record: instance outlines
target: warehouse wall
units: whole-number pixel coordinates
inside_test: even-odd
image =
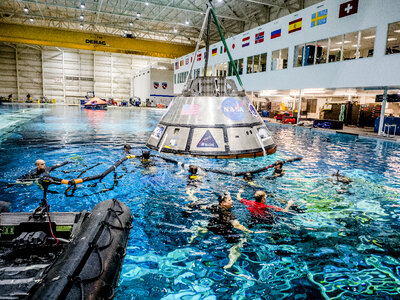
[[[0,67],[2,71],[0,75],[0,96],[6,96],[12,93],[14,99],[25,100],[28,93],[36,100],[41,97],[45,96],[51,99],[55,98],[58,103],[78,104],[80,99],[84,98],[87,91],[95,91],[96,96],[103,98],[108,98],[112,97],[116,100],[128,100],[133,94],[132,74],[155,62],[171,62],[170,59],[91,51],[52,47],[44,47],[16,44],[0,43]]]

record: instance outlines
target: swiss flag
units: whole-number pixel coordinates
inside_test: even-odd
[[[340,5],[339,16],[339,18],[345,17],[353,14],[357,13],[359,0],[350,0],[352,1],[348,1]]]

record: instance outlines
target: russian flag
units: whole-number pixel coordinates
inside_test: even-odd
[[[257,33],[255,36],[255,44],[258,44],[264,42],[264,30],[263,32]]]
[[[246,47],[250,45],[250,36],[248,36],[242,39],[242,47]]]
[[[276,30],[272,32],[271,33],[271,39],[273,39],[281,36],[281,29],[277,29],[279,30]]]

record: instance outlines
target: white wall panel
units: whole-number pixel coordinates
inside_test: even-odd
[[[83,99],[87,91],[95,91],[96,96],[107,98],[112,97],[116,100],[126,100],[133,95],[132,74],[142,68],[155,62],[171,62],[171,59],[156,58],[122,54],[100,52],[52,47],[42,47],[19,44],[15,45],[0,42],[0,67],[2,71],[0,75],[0,95],[7,97],[11,92],[14,99],[25,100],[27,92],[36,100],[44,95],[50,99],[54,99],[58,102],[64,102],[72,104],[79,104],[79,99]],[[17,98],[18,88],[20,93]]]
[[[0,95],[6,97],[10,94],[13,94],[13,97],[16,98],[18,90],[17,89],[17,81],[16,62],[15,58],[16,56],[15,49],[10,46],[5,45],[0,48],[0,64],[1,68],[0,77]]]

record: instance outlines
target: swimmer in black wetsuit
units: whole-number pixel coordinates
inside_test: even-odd
[[[141,156],[139,156],[139,159],[144,169],[150,173],[156,173],[157,171],[155,164],[151,158],[150,151],[143,151]]]
[[[336,177],[336,181],[344,184],[349,184],[354,181],[351,180],[351,179],[339,173],[339,169],[336,173],[332,174],[332,176]]]
[[[206,228],[215,234],[224,236],[224,237],[228,243],[236,243],[229,249],[229,260],[228,264],[224,266],[224,269],[228,269],[234,264],[241,254],[240,249],[247,240],[234,230],[237,229],[247,233],[264,233],[267,231],[253,231],[240,224],[235,214],[230,210],[233,206],[233,202],[229,192],[225,192],[220,194],[218,198],[220,204],[215,204],[207,208],[211,211],[212,215]]]
[[[124,154],[130,154],[131,146],[129,144],[125,144],[124,147]]]
[[[37,179],[41,178],[42,177],[51,177],[50,172],[57,168],[61,167],[71,162],[69,161],[65,161],[62,163],[54,165],[50,167],[46,167],[45,165],[45,161],[41,159],[39,159],[35,162],[36,168],[36,169],[31,170],[31,171],[17,179],[16,183],[24,184],[25,183],[30,183],[30,184]]]
[[[274,165],[274,170],[272,175],[267,177],[266,178],[270,180],[274,179],[278,177],[282,177],[283,176],[285,171],[283,169],[283,164],[286,162],[282,161],[277,161]]]

